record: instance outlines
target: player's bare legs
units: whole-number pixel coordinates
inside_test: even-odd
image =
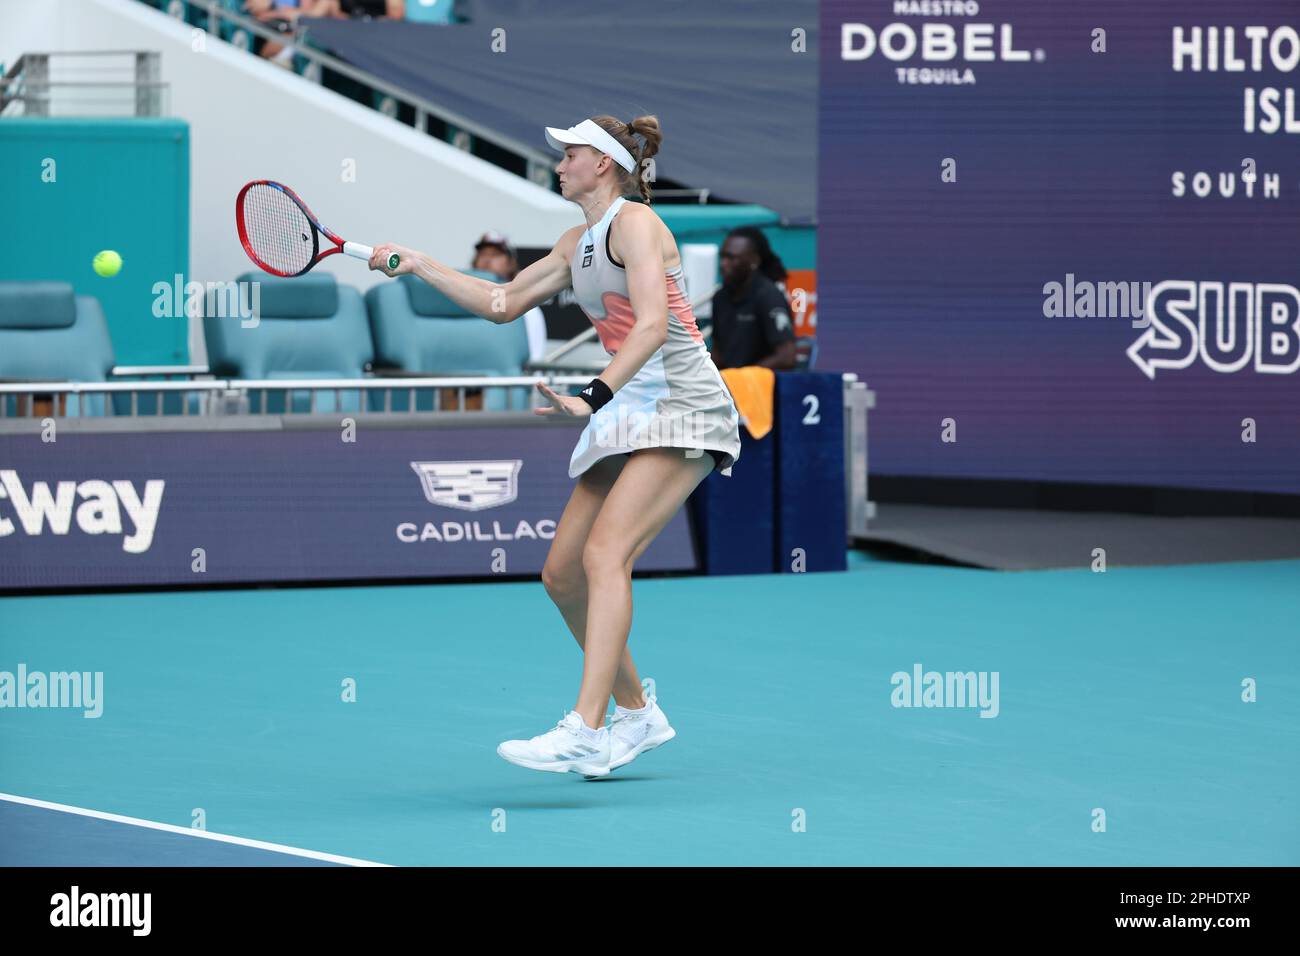
[[[628,458],[623,455],[615,455],[599,460],[579,477],[559,522],[541,576],[547,592],[563,617],[580,648],[584,648],[588,613],[588,584],[583,565],[583,553],[591,527]],[[629,650],[625,646],[613,687],[613,696],[618,704],[628,709],[639,709],[644,703],[641,684]],[[603,720],[606,705],[601,705],[599,719]],[[598,728],[600,723],[588,721],[588,727]]]
[[[631,663],[626,647],[632,619],[631,571],[638,558],[686,501],[689,495],[714,467],[714,459],[708,453],[674,448],[646,448],[631,453],[600,508],[581,554],[588,592],[584,650],[584,673],[576,709],[588,727],[599,728],[624,659]],[[636,699],[621,706],[638,707],[641,696],[639,682],[634,683]]]

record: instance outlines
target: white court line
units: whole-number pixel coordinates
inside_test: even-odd
[[[391,865],[234,836],[221,834],[83,808],[18,796],[0,792],[0,800],[45,809],[172,833],[329,862],[355,866],[381,867]]]

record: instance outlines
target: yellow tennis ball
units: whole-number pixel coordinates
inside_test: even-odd
[[[93,270],[102,277],[111,277],[116,275],[122,267],[122,257],[114,250],[104,250],[96,254],[93,261]]]

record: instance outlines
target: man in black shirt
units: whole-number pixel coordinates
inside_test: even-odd
[[[712,358],[718,369],[756,365],[782,370],[796,367],[796,350],[793,326],[786,298],[774,281],[785,278],[785,270],[779,258],[773,254],[762,231],[746,227],[731,231],[719,252],[723,287],[712,298]]]

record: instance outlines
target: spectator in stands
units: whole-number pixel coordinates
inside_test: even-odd
[[[312,3],[315,12],[302,14],[308,16],[343,18],[380,18],[405,19],[405,0],[304,0]]]
[[[756,365],[782,370],[795,369],[797,360],[795,339],[789,306],[784,294],[776,284],[785,280],[786,270],[779,257],[774,254],[765,235],[755,227],[742,227],[730,231],[720,251],[720,267],[723,285],[712,299],[712,359],[719,369]]]
[[[487,232],[482,235],[475,247],[475,254],[472,261],[472,268],[494,274],[504,282],[512,280],[519,272],[517,256],[506,236],[495,232]],[[523,315],[528,339],[530,361],[539,361],[545,355],[547,336],[545,317],[540,307],[534,307]]]
[[[302,17],[358,18],[363,17],[405,19],[405,0],[245,0],[244,7],[246,12],[260,19],[276,18],[292,20]]]
[[[244,11],[266,25],[290,34],[295,28],[297,19],[301,16],[317,16],[316,7],[330,0],[245,0]],[[268,40],[262,46],[259,55],[279,65],[292,68],[293,46]]]
[[[395,21],[406,18],[406,0],[244,0],[244,11],[266,24],[275,27],[285,33],[290,33],[296,28],[300,17],[332,17],[336,19],[392,17]],[[268,39],[262,46],[261,56],[280,66],[293,68],[293,47]]]
[[[363,17],[401,19],[405,19],[405,0],[339,0],[345,15],[352,17]]]

